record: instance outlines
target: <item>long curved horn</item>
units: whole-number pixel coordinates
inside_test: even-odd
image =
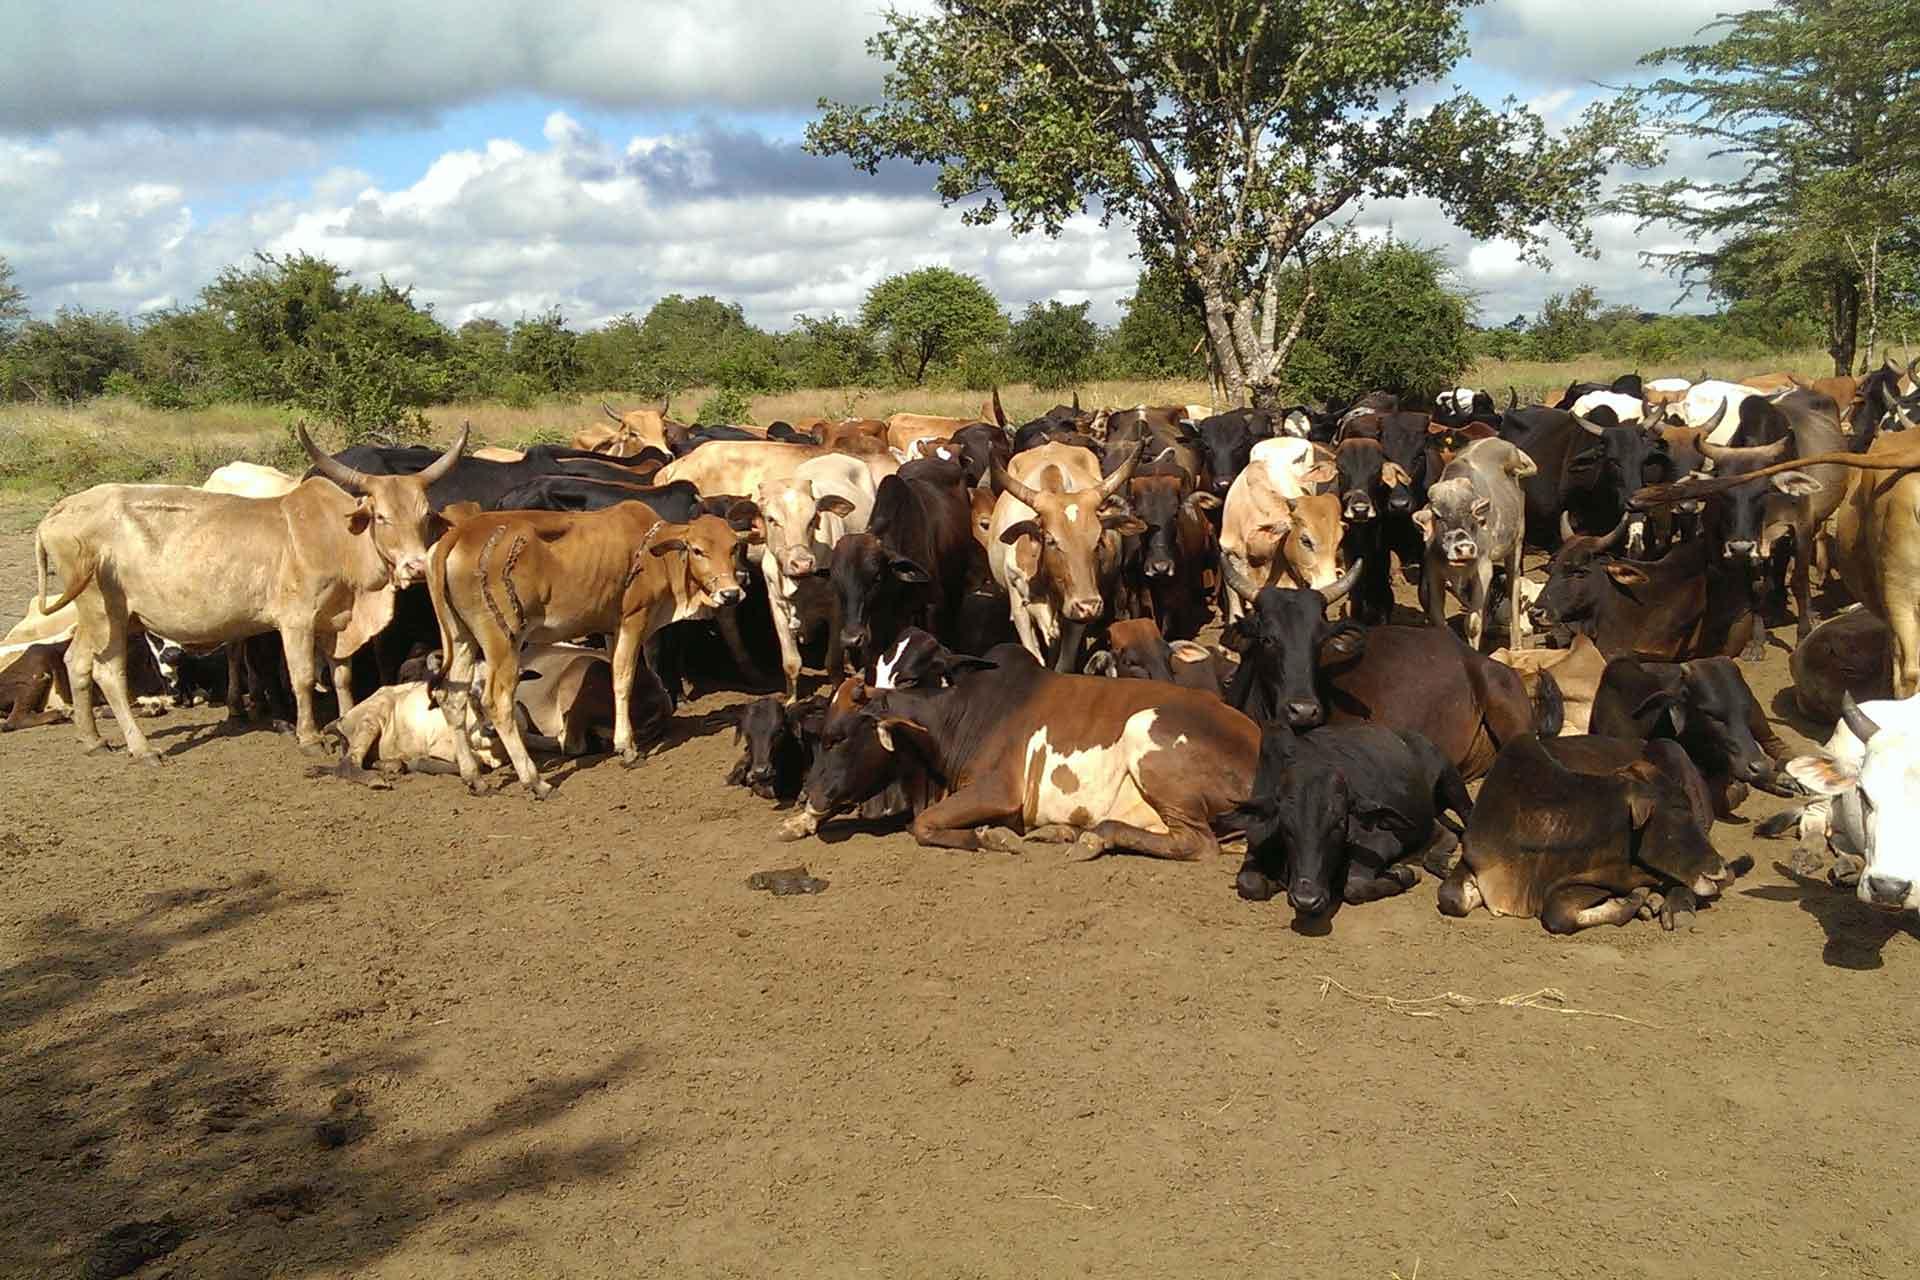
[[[1572,524],[1569,512],[1563,511],[1560,517],[1559,531],[1562,542],[1570,540],[1578,535]]]
[[[1870,740],[1879,730],[1879,726],[1861,710],[1849,692],[1844,692],[1841,707],[1842,718],[1849,729],[1863,744]]]
[[[1600,541],[1599,549],[1608,549],[1617,545],[1625,535],[1630,521],[1634,513],[1630,510],[1623,514],[1620,520],[1613,530]]]
[[[1342,576],[1319,593],[1323,596],[1325,606],[1329,608],[1346,597],[1357,583],[1365,565],[1364,557],[1356,560]]]
[[[1710,433],[1717,428],[1723,419],[1729,403],[1727,398],[1723,397],[1716,412],[1704,423],[1697,428],[1704,433]]]
[[[1120,491],[1131,479],[1140,459],[1140,445],[1134,445],[1127,460],[1100,483],[1100,493],[1103,500],[1111,497]]]
[[[1003,492],[1010,494],[1030,507],[1037,508],[1037,492],[1011,475],[996,460],[990,463],[990,475],[994,484]]]
[[[365,473],[348,466],[321,452],[308,435],[305,423],[296,426],[296,434],[299,442],[310,456],[316,469],[324,476],[344,488],[356,491],[364,491],[370,478]]]
[[[1509,403],[1507,407],[1508,412],[1514,411],[1518,406],[1517,389],[1510,383],[1509,394]]]
[[[453,443],[441,456],[418,474],[420,479],[424,485],[431,485],[451,472],[462,456],[470,434],[470,423],[464,421],[459,434]]]
[[[603,400],[602,405],[603,410],[607,416],[617,423],[624,425],[624,420],[622,416],[613,409]]]
[[[1720,446],[1712,444],[1703,437],[1697,444],[1703,457],[1713,462],[1717,468],[1725,464],[1743,462],[1765,465],[1782,460],[1788,456],[1794,442],[1786,437],[1771,445],[1746,447]]]
[[[1604,439],[1607,431],[1604,427],[1576,414],[1575,419],[1579,426],[1594,437]]]
[[[1906,376],[1909,382],[1920,383],[1920,376],[1916,376],[1916,370],[1920,368],[1920,357],[1916,357],[1907,367]]]

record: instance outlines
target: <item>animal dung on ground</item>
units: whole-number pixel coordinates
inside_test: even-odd
[[[755,872],[747,878],[747,886],[754,890],[766,890],[776,896],[784,896],[822,893],[830,886],[828,881],[810,875],[805,864],[790,868]]]

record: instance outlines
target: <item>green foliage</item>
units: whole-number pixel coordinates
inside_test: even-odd
[[[1098,327],[1089,317],[1091,303],[1065,304],[1054,301],[1030,304],[1023,318],[1011,327],[1006,350],[1018,375],[1040,390],[1056,390],[1085,382],[1102,338]]]
[[[14,269],[4,257],[0,255],[0,349],[4,349],[15,333],[19,325],[29,315],[24,291],[13,283]]]
[[[1920,299],[1910,291],[1920,253],[1920,232],[1912,216],[1920,195],[1920,0],[1781,0],[1772,6],[1731,14],[1710,25],[1715,42],[1658,49],[1641,61],[1680,69],[1628,96],[1655,102],[1671,136],[1705,142],[1745,166],[1738,178],[1717,182],[1683,178],[1625,188],[1618,204],[1647,222],[1667,222],[1692,242],[1686,249],[1642,254],[1694,285],[1705,285],[1723,299],[1789,294],[1823,319],[1837,373],[1851,369],[1864,319],[1869,341]]]
[[[1600,306],[1597,292],[1591,285],[1583,284],[1566,294],[1555,293],[1545,301],[1533,330],[1531,359],[1547,361],[1565,361],[1594,348],[1596,317]]]
[[[704,425],[737,425],[754,423],[750,411],[750,395],[745,391],[735,386],[722,386],[711,394],[700,407],[695,419],[697,423]]]
[[[979,279],[940,266],[890,276],[870,289],[862,309],[861,324],[877,336],[896,375],[906,382],[921,385],[931,365],[959,365],[963,353],[994,346],[1006,335],[1007,323],[997,300]]]
[[[115,373],[131,374],[137,361],[135,334],[122,318],[112,313],[62,307],[53,321],[29,320],[18,328],[0,355],[0,389],[8,391],[8,398],[28,397],[45,401],[73,401],[102,393]]]
[[[1374,388],[1428,397],[1453,384],[1472,361],[1467,299],[1448,288],[1447,268],[1438,250],[1391,241],[1359,246],[1312,266],[1313,295],[1288,370],[1289,383],[1299,396],[1317,400],[1347,400]],[[1303,286],[1299,271],[1283,272],[1278,286],[1278,305],[1289,316],[1298,308]]]
[[[1132,224],[1141,246],[1165,259],[1204,296],[1211,356],[1231,391],[1270,400],[1277,394],[1293,328],[1274,303],[1278,280],[1305,248],[1322,247],[1328,222],[1360,198],[1431,197],[1477,239],[1511,239],[1533,260],[1543,259],[1551,230],[1586,252],[1591,191],[1613,164],[1651,162],[1632,103],[1601,104],[1557,138],[1536,114],[1509,101],[1492,108],[1463,93],[1416,107],[1411,96],[1446,75],[1468,49],[1462,16],[1471,0],[1209,0],[1132,0],[1095,6],[1084,0],[935,0],[928,6],[892,11],[868,48],[888,66],[881,105],[822,104],[807,141],[816,154],[842,154],[868,173],[894,158],[938,166],[935,190],[948,202],[968,200],[967,221],[989,223],[1005,213],[1016,231],[1058,233],[1068,218],[1093,208]]]
[[[455,400],[478,400],[498,398],[504,395],[507,382],[514,376],[509,356],[510,331],[501,322],[488,318],[476,318],[465,322],[453,336],[447,373],[447,392]]]
[[[1107,342],[1107,368],[1121,377],[1200,379],[1208,376],[1205,350],[1204,303],[1199,290],[1167,262],[1151,262],[1139,275],[1135,294],[1122,303],[1123,315]]]
[[[536,316],[521,318],[514,326],[509,336],[507,352],[509,370],[545,391],[560,392],[573,390],[577,386],[581,367],[577,347],[578,337],[565,325],[565,319],[557,307]]]
[[[782,361],[798,387],[837,387],[861,385],[873,381],[879,370],[879,357],[871,336],[858,325],[836,316],[821,317],[796,315],[794,330],[783,337]]]

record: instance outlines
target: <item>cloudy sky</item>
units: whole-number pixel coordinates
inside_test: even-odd
[[[0,248],[39,314],[67,304],[134,312],[189,300],[215,272],[257,250],[321,253],[361,275],[408,283],[451,324],[482,315],[509,320],[558,304],[576,325],[646,308],[664,293],[711,293],[740,301],[755,322],[784,328],[796,312],[854,311],[869,285],[891,272],[937,263],[981,275],[1007,304],[1091,298],[1101,319],[1113,319],[1138,270],[1130,234],[1086,220],[1055,240],[967,226],[929,195],[931,172],[900,165],[872,178],[798,150],[817,97],[871,101],[881,74],[863,50],[885,0],[402,0],[278,0],[263,4],[175,0],[9,0],[8,39],[0,43]],[[1487,100],[1511,94],[1564,122],[1609,84],[1627,80],[1645,49],[1683,40],[1738,0],[1493,0],[1472,13],[1474,55],[1453,78]],[[1665,309],[1679,294],[1672,282],[1637,265],[1636,253],[1663,240],[1614,218],[1597,223],[1598,261],[1562,254],[1551,274],[1520,265],[1510,245],[1471,242],[1425,201],[1362,209],[1360,224],[1443,247],[1492,322],[1535,308],[1546,294],[1591,281],[1606,299]]]

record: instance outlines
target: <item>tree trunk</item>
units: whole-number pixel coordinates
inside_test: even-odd
[[[1846,376],[1852,374],[1856,350],[1860,303],[1860,291],[1857,281],[1843,279],[1835,282],[1832,288],[1829,312],[1829,352],[1833,359],[1835,376]]]

